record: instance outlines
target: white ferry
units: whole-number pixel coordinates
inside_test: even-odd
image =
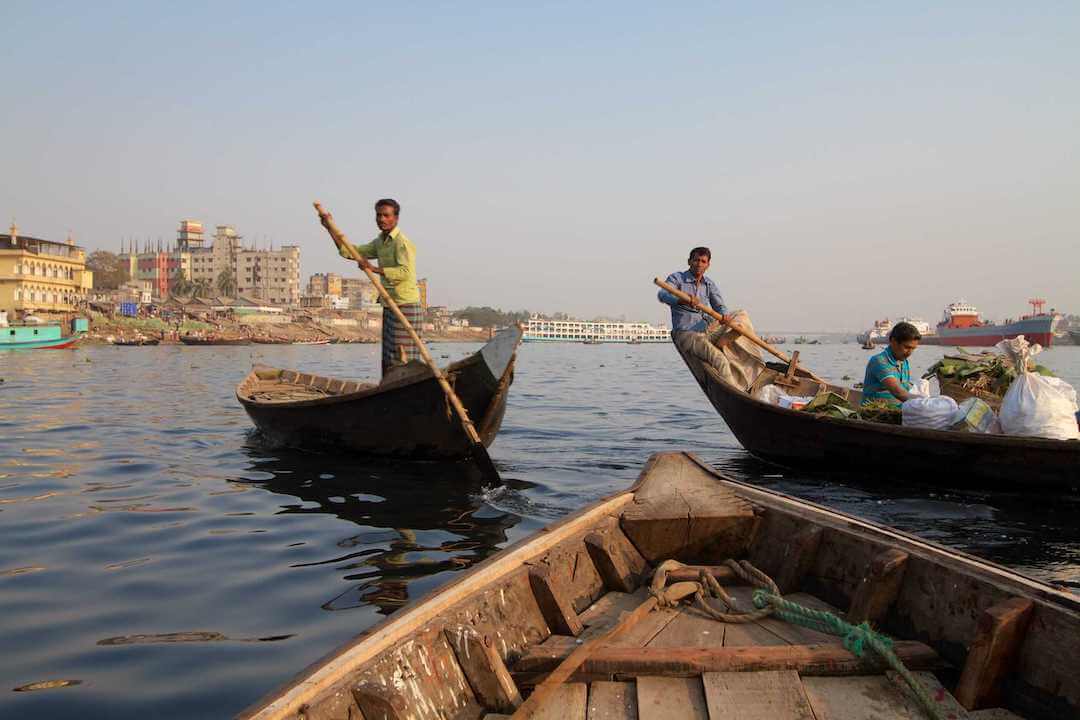
[[[669,329],[665,326],[653,326],[647,323],[601,322],[591,322],[576,320],[556,320],[535,315],[528,320],[523,338],[527,342],[562,342],[597,343],[653,343],[670,342]]]
[[[875,322],[874,328],[857,336],[857,341],[864,344],[887,344],[889,334],[894,325],[900,322],[906,322],[913,325],[923,337],[933,334],[933,330],[927,321],[919,318],[902,317],[894,323],[887,318]]]

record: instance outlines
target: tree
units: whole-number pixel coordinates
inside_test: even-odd
[[[194,289],[194,284],[189,281],[183,269],[178,269],[172,278],[170,284],[170,292],[174,295],[186,295],[191,294]]]
[[[519,322],[526,321],[531,313],[525,310],[517,312],[506,312],[486,306],[482,307],[470,307],[453,312],[453,317],[467,319],[470,325],[482,327],[495,326],[504,326]]]
[[[93,272],[93,289],[116,289],[129,279],[128,261],[116,254],[102,250],[91,252],[86,262],[87,268]]]
[[[197,297],[207,297],[211,294],[212,286],[209,280],[201,279],[191,283],[191,294]]]
[[[219,274],[216,281],[217,290],[223,295],[229,297],[233,297],[237,288],[236,282],[232,272],[228,269],[224,269]]]

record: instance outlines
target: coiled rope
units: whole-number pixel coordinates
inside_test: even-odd
[[[771,616],[813,630],[843,638],[843,647],[857,657],[864,658],[868,649],[904,680],[928,715],[934,720],[955,720],[956,714],[946,712],[934,699],[926,688],[899,659],[893,650],[893,642],[889,637],[873,630],[867,622],[854,625],[827,611],[810,608],[783,598],[779,588],[770,577],[745,560],[739,561],[729,559],[722,563],[744,582],[757,588],[753,594],[754,610],[740,611],[736,602],[723,588],[711,573],[703,570],[697,582],[679,582],[667,589],[667,578],[670,571],[687,566],[675,560],[667,560],[657,568],[649,588],[650,594],[657,598],[658,607],[676,606],[681,598],[693,595],[696,607],[712,618],[724,623],[750,623]],[[709,604],[705,596],[706,591],[713,597],[718,598],[728,607],[729,612],[720,611]],[[696,589],[689,588],[688,585],[697,585]],[[677,587],[681,592],[671,593]]]

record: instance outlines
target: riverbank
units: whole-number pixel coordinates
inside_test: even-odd
[[[168,322],[157,317],[139,317],[107,316],[100,313],[90,313],[90,330],[83,342],[90,344],[109,344],[119,339],[153,338],[164,344],[179,344],[181,335],[192,334],[271,339],[286,343],[328,340],[334,343],[378,343],[381,338],[381,327],[368,328],[334,323],[335,318],[322,319],[305,315],[291,318],[285,322],[251,322],[244,319],[204,321],[189,318],[181,322]],[[455,327],[442,330],[424,330],[421,337],[430,342],[484,342],[490,337],[490,331],[486,328]]]

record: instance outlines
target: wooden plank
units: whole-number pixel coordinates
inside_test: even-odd
[[[611,642],[610,646],[635,647],[642,647],[648,644],[671,622],[679,616],[679,610],[672,608],[660,608],[655,610],[631,629]]]
[[[722,585],[728,585],[743,582],[734,572],[731,568],[723,565],[687,565],[683,567],[668,571],[667,578],[669,584],[685,581],[698,581],[702,572],[708,573]]]
[[[535,566],[529,570],[529,579],[537,603],[552,633],[576,636],[582,632],[583,626],[561,586],[556,583],[547,567],[543,566]]]
[[[784,595],[801,589],[803,579],[814,564],[823,534],[822,528],[815,525],[808,525],[800,530],[788,543],[784,543],[779,569],[773,578],[779,588]]]
[[[842,644],[842,638],[807,628],[772,617],[757,621],[756,625],[775,636],[785,643],[798,645],[825,644]],[[793,593],[784,598],[816,610],[824,610],[835,613],[836,609],[806,593]],[[725,588],[740,605],[740,609],[753,609],[752,599],[753,589],[744,586]],[[765,638],[759,632],[749,631],[733,633],[726,645],[734,646],[755,644],[754,639]],[[761,642],[756,644],[773,645],[782,643],[770,641],[766,638]]]
[[[667,677],[639,677],[636,684],[637,694],[638,716],[640,720],[670,720],[675,717],[684,720],[709,720],[708,709],[701,681],[698,677],[681,678]]]
[[[588,687],[585,683],[570,683],[562,685],[546,698],[531,717],[535,720],[586,720]]]
[[[798,673],[787,670],[738,673],[705,673],[702,678],[710,717],[728,720],[815,720]]]
[[[713,619],[694,607],[681,606],[677,611],[676,617],[663,628],[647,645],[651,648],[708,647],[723,647],[726,629],[731,626]]]
[[[611,646],[600,647],[587,657],[571,678],[581,680],[617,675],[628,677],[639,677],[647,675],[685,677],[707,672],[722,672],[772,670],[795,670],[804,675],[848,675],[880,671],[880,665],[874,658],[860,659],[839,645],[785,645],[768,646],[710,647],[689,647],[669,648],[661,647],[631,648]],[[934,650],[919,642],[899,641],[893,645],[900,660],[913,670],[936,669],[944,665]],[[551,672],[566,656],[565,651],[553,648],[544,653],[526,653],[514,668],[514,674]],[[724,636],[731,632],[730,626]]]
[[[593,532],[584,538],[584,543],[589,554],[606,587],[625,593],[632,593],[641,583],[647,567],[645,561],[617,527],[610,533]]]
[[[646,560],[651,563],[668,558],[699,562],[717,561],[742,556],[749,543],[756,520],[752,507],[728,488],[681,455],[667,454],[653,457],[650,471],[636,487],[633,502],[622,512],[621,525],[626,535]]]
[[[368,683],[360,683],[351,689],[356,705],[365,718],[377,718],[381,720],[406,720],[410,717],[405,700],[401,694],[390,690],[384,686]]]
[[[934,703],[940,717],[952,720],[966,717],[966,711],[952,694],[945,688],[934,674],[929,672],[915,672],[913,674],[918,682],[923,686]],[[912,702],[922,707],[914,692],[904,679],[897,673],[893,671],[887,671],[886,677],[900,692]]]
[[[648,596],[647,588],[643,587],[632,593],[626,593],[613,591],[605,594],[584,612],[577,616],[585,629],[577,636],[584,641],[606,631],[618,623],[621,614],[632,611],[642,603]]]
[[[883,675],[846,677],[802,677],[802,683],[816,720],[926,720],[926,716],[921,707],[896,687]]]
[[[880,624],[897,598],[905,573],[909,557],[907,553],[893,548],[889,548],[875,556],[871,561],[861,583],[856,590],[847,614],[847,620],[855,624],[867,621],[876,624]]]
[[[589,685],[587,720],[637,720],[638,716],[637,703],[637,690],[634,682],[618,682],[596,681]]]
[[[1033,604],[1029,599],[1011,598],[984,611],[977,624],[975,637],[970,647],[956,691],[956,697],[966,709],[973,710],[1001,705],[1004,678],[1015,668],[1019,651],[1033,611]]]
[[[501,712],[511,712],[522,703],[522,698],[503,661],[490,639],[483,637],[472,628],[459,626],[455,628],[447,628],[444,633],[471,688],[479,704],[486,709]]]

